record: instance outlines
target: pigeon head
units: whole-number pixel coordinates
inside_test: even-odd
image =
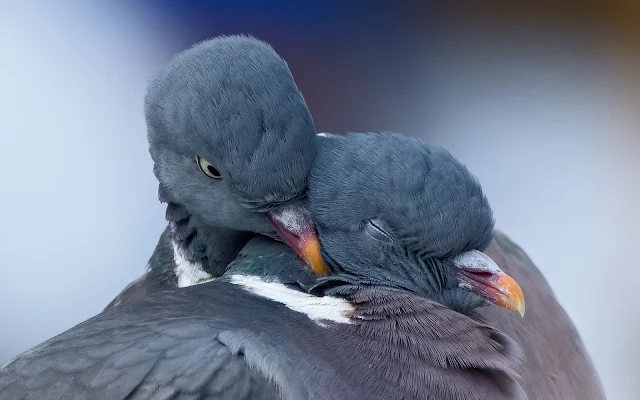
[[[515,281],[502,272],[492,260],[481,252],[491,241],[494,222],[492,211],[479,183],[471,173],[446,150],[393,134],[349,134],[345,136],[319,136],[317,140],[317,155],[309,180],[309,196],[313,218],[319,233],[324,255],[337,273],[326,282],[340,280],[355,284],[391,286],[411,291],[465,313],[488,301],[521,312],[525,309],[522,293]]]
[[[309,111],[286,64],[269,45],[253,38],[244,36],[217,37],[201,43],[175,57],[150,84],[145,100],[145,111],[151,155],[154,162],[154,172],[160,184],[161,200],[178,205],[190,215],[196,216],[202,226],[273,235],[274,229],[301,255],[310,259],[321,260],[314,230],[304,203],[295,202],[305,194],[308,174],[315,154],[315,128]]]

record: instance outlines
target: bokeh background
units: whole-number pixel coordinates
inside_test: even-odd
[[[126,284],[141,274],[164,226],[163,207],[158,203],[151,161],[147,151],[142,102],[148,80],[177,52],[217,34],[248,33],[271,43],[288,62],[310,108],[319,132],[396,131],[446,146],[480,178],[493,205],[498,226],[522,246],[542,270],[578,328],[600,374],[610,399],[637,399],[640,392],[639,302],[640,188],[640,2],[629,0],[566,2],[448,1],[382,2],[136,1],[4,2],[0,6],[0,172],[0,210],[5,227],[0,234],[0,363],[100,311]]]

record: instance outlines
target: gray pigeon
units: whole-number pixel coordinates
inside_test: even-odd
[[[459,312],[491,302],[519,310],[524,304],[516,286],[488,257],[479,252],[492,238],[493,217],[487,201],[474,177],[447,152],[393,135],[353,135],[337,138],[318,138],[318,153],[309,180],[311,210],[334,275],[316,280],[286,246],[267,238],[253,238],[221,278],[199,285],[159,292],[137,302],[114,307],[23,354],[0,371],[0,399],[40,398],[135,399],[358,399],[525,399],[517,380],[522,351],[504,334]]]
[[[495,237],[484,252],[499,265],[502,270],[517,281],[526,295],[528,308],[526,317],[522,318],[495,307],[477,308],[473,316],[508,335],[524,348],[525,360],[521,382],[529,399],[550,400],[579,399],[605,399],[602,386],[588,354],[577,332],[543,276],[523,250],[502,233],[494,230]],[[425,168],[407,156],[400,167],[405,169],[404,175],[396,173],[386,181],[379,180],[366,183],[370,176],[354,174],[353,171],[377,171],[378,175],[387,173],[379,159],[367,157],[372,151],[373,141],[364,141],[360,147],[350,149],[350,154],[362,153],[352,159],[355,163],[371,162],[368,166],[346,167],[341,170],[325,163],[335,176],[337,183],[349,179],[351,191],[334,189],[318,176],[327,172],[318,167],[312,169],[310,196],[324,251],[335,263],[345,267],[349,265],[347,260],[357,260],[355,268],[367,264],[378,250],[371,243],[360,246],[342,246],[341,243],[367,238],[346,231],[342,238],[334,232],[329,239],[325,233],[333,227],[325,222],[339,221],[341,227],[351,218],[354,231],[358,230],[368,215],[380,214],[380,208],[393,215],[397,226],[389,226],[386,222],[373,219],[365,227],[373,236],[389,241],[387,233],[394,233],[399,225],[404,233],[407,229],[424,227],[412,223],[412,218],[424,219],[434,226],[441,225],[435,231],[425,231],[424,235],[434,234],[428,241],[444,241],[437,249],[459,249],[465,246],[464,238],[454,234],[460,229],[459,224],[483,216],[477,212],[481,207],[482,199],[469,196],[469,209],[461,209],[458,217],[450,218],[454,210],[448,210],[447,197],[456,193],[450,191],[454,177],[449,170],[450,180],[438,181],[442,188],[431,187],[436,206],[419,210],[411,210],[412,201],[393,198],[382,207],[380,197],[362,197],[354,214],[351,198],[357,196],[358,187],[379,183],[395,187],[397,191],[408,193],[414,188],[421,187],[420,175],[416,176],[416,171],[428,171],[432,174],[439,174],[431,168]],[[335,151],[336,155],[327,158],[338,164],[348,165],[349,160],[339,160],[339,154],[348,154],[340,146],[349,146],[351,142],[335,139],[332,151],[326,138],[319,147],[319,153]],[[440,297],[438,301],[467,314],[475,305],[460,307],[464,302],[453,302]],[[339,217],[334,219],[321,217],[323,211]],[[483,249],[486,243],[476,243],[475,248]],[[485,234],[479,234],[475,238],[488,238]],[[385,188],[381,187],[377,192],[385,194]],[[327,202],[329,194],[337,198]],[[378,277],[387,279],[382,270]],[[458,204],[451,200],[451,208]],[[401,221],[398,216],[406,216]]]
[[[177,286],[184,286],[222,275],[226,267],[251,236],[249,232],[275,236],[274,230],[312,266],[319,276],[327,274],[319,252],[319,244],[303,201],[307,186],[307,178],[315,153],[314,139],[316,132],[308,109],[286,64],[269,45],[253,38],[244,36],[229,36],[205,41],[176,56],[148,87],[145,111],[151,155],[154,162],[154,172],[160,184],[159,199],[167,204],[166,218],[170,222],[149,262],[149,272],[129,286],[112,302],[111,306],[141,298],[157,290]]]

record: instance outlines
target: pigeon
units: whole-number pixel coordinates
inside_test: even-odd
[[[496,262],[504,272],[516,280],[527,295],[528,313],[524,319],[495,307],[460,307],[455,304],[447,305],[470,315],[513,338],[523,349],[525,358],[521,382],[528,399],[604,399],[605,395],[597,373],[578,333],[541,273],[522,249],[514,243],[503,233],[494,229],[494,238],[483,252]],[[353,226],[356,231],[365,216],[375,214],[367,210],[379,207],[380,198],[361,197],[357,211],[363,215],[358,218],[346,207],[357,194],[357,188],[370,178],[365,175],[350,185],[353,191],[345,191],[318,184],[326,182],[315,175],[326,173],[320,168],[313,168],[311,182],[317,183],[310,188],[310,197],[315,208],[313,212],[326,257],[339,265],[348,266],[347,259],[358,260],[356,265],[365,265],[373,256],[374,249],[368,252],[361,247],[341,246],[350,237],[362,237],[345,232],[344,239],[335,234],[328,239],[324,233],[332,226],[325,226],[325,221],[345,223],[350,217],[354,217]],[[435,232],[441,240],[450,241],[437,247],[441,249],[451,249],[464,244],[454,232],[458,230],[457,223],[470,220],[470,216],[461,215],[450,220],[446,202],[437,202],[438,207],[429,210],[434,214],[425,214],[421,217],[433,224],[452,224],[450,234],[442,234],[445,228],[438,228]],[[397,227],[372,218],[366,227],[372,235],[388,241]],[[413,174],[420,168],[406,158],[404,176],[396,174],[397,182],[390,180],[384,183],[399,188],[412,186]],[[404,215],[415,219],[419,211],[406,210],[411,201],[404,200],[382,207],[397,216]],[[350,153],[363,152],[361,156],[352,158],[357,162],[369,161],[379,163],[378,159],[365,157],[371,151],[366,142],[359,148],[353,148]],[[352,175],[352,183],[355,178],[352,171],[361,169],[376,171],[375,163],[365,167],[337,169],[329,165],[332,174],[338,171]],[[451,184],[444,180],[442,189],[433,188],[435,200],[445,200],[444,194],[450,191]],[[336,156],[330,157],[335,163],[346,165],[348,161],[339,160],[338,154],[347,153],[336,147]],[[340,214],[338,219],[319,218],[323,211]],[[468,200],[471,210],[462,210],[475,213],[480,206]],[[412,227],[411,219],[407,218],[396,226]],[[337,199],[336,203],[325,200],[332,192]],[[347,180],[346,176],[336,176],[336,182]],[[335,138],[334,143],[350,144],[339,140],[337,136],[328,136]],[[346,254],[343,259],[337,258],[346,251],[353,254]],[[320,150],[323,154],[331,150],[326,148]],[[480,249],[485,247],[485,243],[475,246]],[[381,167],[377,173],[387,173]],[[443,304],[447,304],[446,299],[439,299]],[[330,139],[324,139],[325,147]],[[380,187],[379,192],[384,194],[384,189]],[[441,215],[438,210],[446,210]],[[336,242],[333,247],[331,237]]]
[[[319,245],[304,198],[307,186],[307,179],[315,153],[314,139],[316,132],[310,113],[285,61],[267,44],[249,36],[223,36],[202,42],[176,56],[150,83],[145,100],[145,112],[150,153],[154,162],[154,172],[159,182],[159,197],[167,206],[168,227],[162,235],[150,260],[148,272],[128,286],[108,307],[142,298],[155,291],[177,286],[186,286],[222,275],[227,265],[254,233],[279,237],[290,245],[321,277],[328,273],[319,252]]]
[[[491,210],[479,184],[466,168],[446,151],[395,135],[353,135],[317,139],[317,155],[309,177],[309,204],[332,275],[317,279],[288,246],[266,237],[252,237],[221,278],[200,284],[158,292],[140,300],[113,307],[21,355],[0,370],[0,398],[183,399],[449,399],[526,399],[518,381],[522,354],[519,345],[499,331],[462,313],[492,303],[521,312],[525,303],[518,285],[480,251],[491,241],[494,222]]]

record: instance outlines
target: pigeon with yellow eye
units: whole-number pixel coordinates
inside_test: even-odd
[[[262,234],[283,240],[321,277],[328,273],[320,255],[319,244],[304,198],[307,185],[307,178],[315,153],[314,140],[316,133],[311,116],[286,64],[268,44],[247,36],[227,36],[205,41],[177,55],[151,83],[146,96],[145,111],[151,155],[154,162],[154,172],[159,182],[159,199],[167,204],[167,226],[149,263],[148,273],[129,285],[109,306],[142,298],[154,291],[176,286],[187,286],[220,276],[252,234]]]

